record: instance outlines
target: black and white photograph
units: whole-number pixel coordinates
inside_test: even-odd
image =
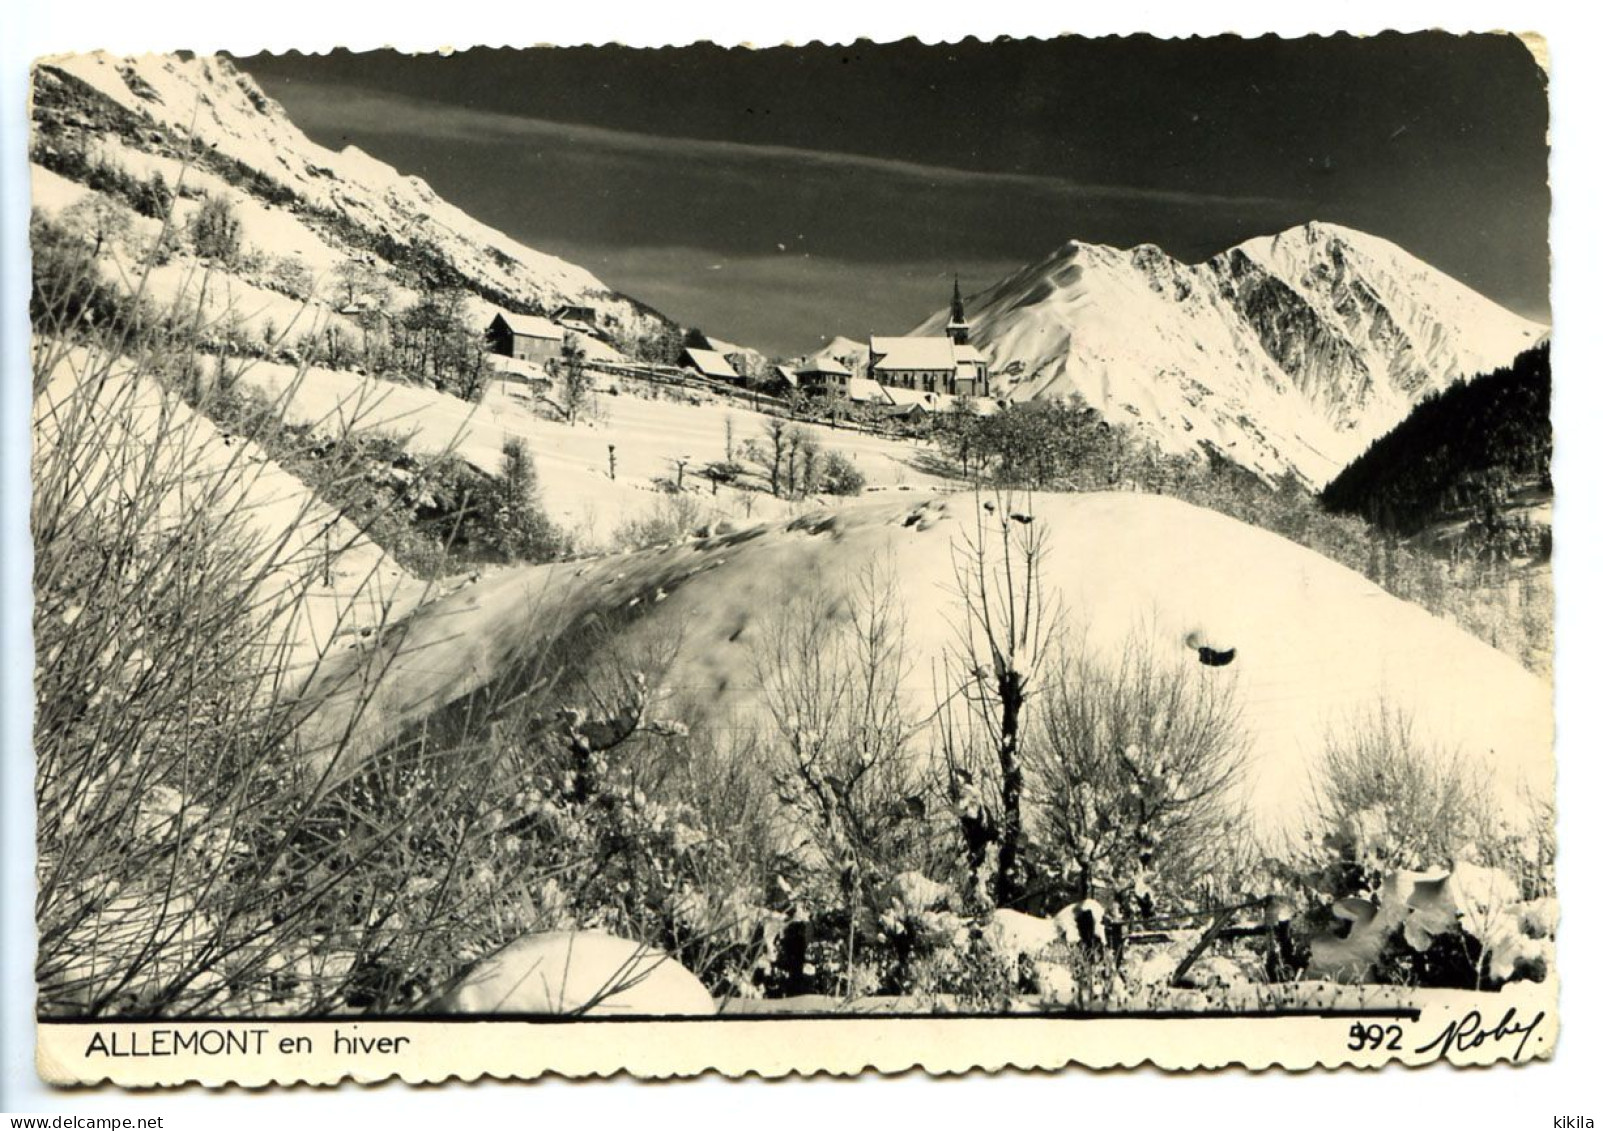
[[[423,1081],[460,1073],[854,1070],[904,1041],[912,1064],[1209,1067],[1521,1062],[1552,1057],[1558,1028],[1548,45],[1535,34],[1401,32],[1276,38],[1134,36],[814,44],[43,56],[29,75],[35,1016],[49,1081],[338,1080],[349,1061]],[[280,1032],[311,1034],[263,1068],[216,1068]],[[474,1060],[527,1040],[523,1060]]]

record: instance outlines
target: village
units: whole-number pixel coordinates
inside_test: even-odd
[[[655,364],[627,357],[613,343],[590,306],[564,305],[547,316],[497,311],[484,333],[491,364],[502,378],[527,383],[538,395],[549,392],[566,357],[578,357],[586,369],[614,375],[685,381],[720,391],[748,393],[753,407],[783,408],[791,414],[827,418],[831,424],[854,422],[880,431],[917,432],[936,415],[957,411],[990,416],[1000,405],[992,390],[991,360],[972,341],[960,287],[954,278],[949,316],[941,335],[869,335],[866,345],[840,336],[806,357],[772,362],[753,351],[693,329],[686,332],[673,366]]]

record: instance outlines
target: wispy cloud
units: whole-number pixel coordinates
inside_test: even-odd
[[[962,169],[854,153],[649,134],[491,112],[338,85],[301,82],[297,98],[297,117],[304,125],[373,136],[401,136],[459,143],[466,142],[579,149],[595,155],[741,171],[754,179],[815,172],[855,178],[873,178],[937,188],[1021,192],[1069,201],[1113,201],[1187,207],[1287,205],[1294,202],[1271,196],[1231,195],[1133,185],[1088,184],[1057,176]]]

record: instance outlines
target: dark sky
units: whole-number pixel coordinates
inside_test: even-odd
[[[1123,245],[1151,242],[1186,260],[1201,259],[1243,239],[1319,218],[1383,235],[1522,314],[1548,318],[1546,79],[1525,48],[1511,37],[1424,35],[1321,39],[1121,39],[781,48],[475,50],[446,57],[379,53],[244,58],[240,62],[314,139],[335,148],[351,143],[431,183],[445,198],[534,247],[570,258],[678,320],[774,354],[799,352],[833,336],[901,332],[943,303],[954,271],[974,290],[1074,239]]]

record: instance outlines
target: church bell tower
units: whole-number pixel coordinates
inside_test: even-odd
[[[969,327],[965,317],[963,302],[958,280],[954,275],[954,281],[949,320],[945,328],[946,336],[956,345],[967,345],[969,340]]]

